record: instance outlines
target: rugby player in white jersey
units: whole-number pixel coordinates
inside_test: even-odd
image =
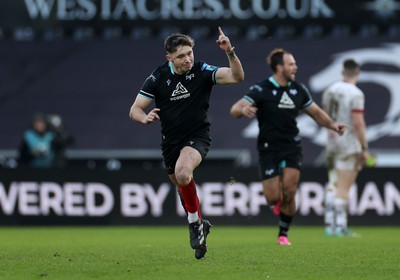
[[[348,229],[348,223],[347,214],[349,191],[356,179],[359,172],[369,156],[368,147],[366,139],[366,126],[364,118],[364,108],[365,100],[363,92],[356,86],[357,80],[360,73],[360,65],[352,59],[344,60],[342,73],[343,79],[333,84],[324,91],[322,99],[322,103],[323,107],[333,120],[346,124],[347,128],[343,136],[338,137],[336,133],[328,132],[328,136],[326,148],[327,158],[327,163],[329,182],[326,189],[325,200],[325,232],[326,236],[345,236],[354,235]]]

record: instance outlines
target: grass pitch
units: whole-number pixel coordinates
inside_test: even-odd
[[[165,227],[46,227],[0,228],[0,279],[175,279],[247,279],[364,279],[400,279],[400,227],[360,227],[352,229],[363,236],[356,238],[328,238],[324,236],[322,227],[307,227],[293,226],[290,233],[291,246],[279,246],[275,244],[277,231],[276,227],[238,227],[216,226],[212,229],[208,239],[208,252],[205,259],[195,260],[194,251],[189,246],[187,226]]]

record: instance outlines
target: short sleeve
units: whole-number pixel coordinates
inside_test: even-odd
[[[243,99],[252,104],[257,104],[259,100],[260,96],[260,94],[262,91],[263,90],[261,86],[257,84],[254,85],[249,88],[248,94],[244,95]]]
[[[312,105],[313,101],[311,94],[309,90],[304,84],[300,84],[300,85],[304,92],[304,98],[302,103],[301,106],[302,109],[306,109]]]
[[[365,103],[365,99],[363,94],[358,94],[352,99],[351,106],[352,111],[363,111],[364,109]]]
[[[154,71],[145,81],[142,86],[138,94],[150,100],[154,100],[155,98],[155,91],[157,84],[158,78]]]
[[[209,80],[211,81],[213,85],[217,84],[216,75],[216,73],[219,68],[219,67],[207,64],[208,63],[202,62],[201,61],[201,66],[200,68],[202,72],[202,75],[206,78],[204,79]]]

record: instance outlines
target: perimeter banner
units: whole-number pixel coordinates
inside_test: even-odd
[[[128,168],[120,171],[96,171],[84,169],[54,170],[1,170],[0,189],[0,225],[170,225],[186,224],[186,218],[175,188],[168,180],[164,170],[148,170]],[[258,172],[256,168],[243,169],[219,168],[203,166],[195,175],[198,193],[200,198],[202,215],[216,224],[223,225],[275,225],[278,220],[271,212],[262,193],[262,187],[258,179]],[[398,169],[375,169],[371,168],[363,171],[351,190],[349,208],[349,223],[353,225],[400,225],[400,182]],[[302,225],[323,225],[323,201],[326,176],[324,169],[304,169],[297,195],[297,212],[293,224]]]
[[[32,27],[36,30],[41,31],[50,27],[59,27],[66,28],[76,26],[89,26],[95,28],[100,28],[111,26],[126,27],[130,28],[135,26],[157,28],[161,26],[173,26],[178,24],[189,28],[200,25],[214,28],[218,24],[222,23],[239,27],[247,27],[249,23],[266,25],[273,28],[283,23],[303,25],[318,23],[324,26],[334,24],[346,24],[354,27],[365,23],[370,24],[372,19],[377,25],[387,25],[394,22],[399,14],[398,3],[394,0],[383,1],[377,0],[344,1],[324,0],[251,0],[113,0],[17,0],[13,1],[0,1],[0,26],[6,29],[11,29],[17,27]]]

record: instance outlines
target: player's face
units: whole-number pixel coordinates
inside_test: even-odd
[[[287,81],[293,81],[295,80],[295,76],[298,68],[296,62],[294,58],[291,54],[284,54],[283,59],[283,71],[282,73],[284,77]]]
[[[174,53],[167,55],[167,59],[172,62],[174,69],[175,72],[180,75],[190,71],[194,64],[194,57],[193,50],[191,47],[187,46],[181,46],[177,48],[178,49]]]
[[[46,120],[38,119],[36,120],[34,120],[33,124],[33,128],[40,134],[44,133],[46,131],[47,125],[45,121]]]

